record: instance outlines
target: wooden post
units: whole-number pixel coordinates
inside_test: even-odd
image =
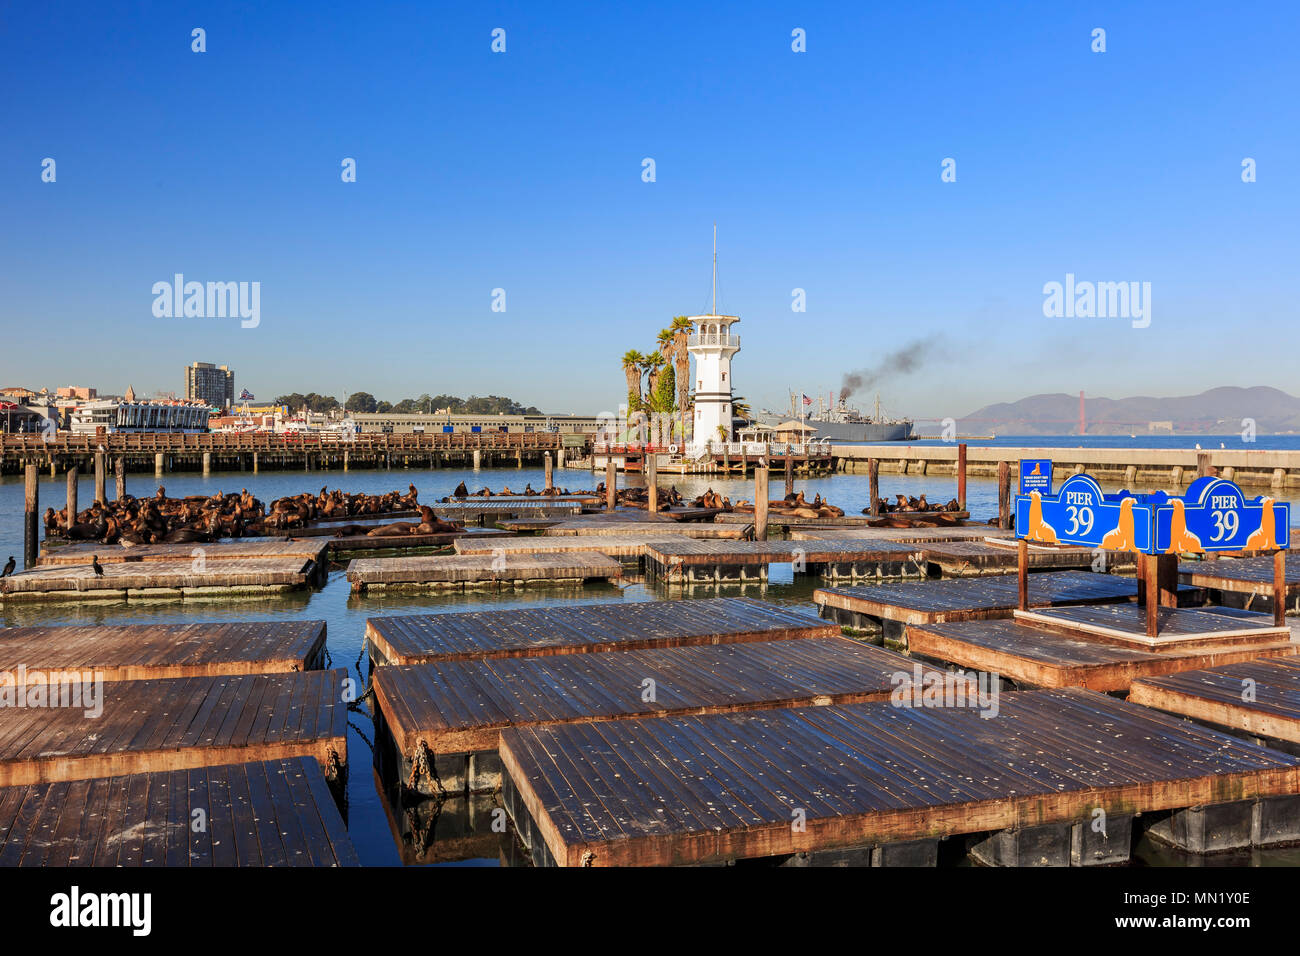
[[[961,442],[958,446],[957,465],[957,498],[960,510],[966,511],[967,464],[967,445]]]
[[[553,460],[549,451],[544,454],[545,490],[549,492],[553,489]]]
[[[763,465],[756,465],[754,471],[755,501],[755,511],[754,534],[756,541],[767,541],[767,529],[769,505],[768,490],[768,468]]]
[[[1205,477],[1213,475],[1214,471],[1210,463],[1210,454],[1207,452],[1198,452],[1197,457],[1197,477]]]
[[[69,527],[75,523],[78,510],[78,492],[79,470],[78,465],[74,462],[67,470],[67,496],[66,506],[68,518],[67,523]]]
[[[1284,626],[1286,607],[1285,550],[1279,549],[1274,556],[1273,582],[1274,596],[1274,624],[1278,626]]]
[[[614,511],[616,506],[616,487],[617,471],[615,462],[611,454],[607,455],[606,472],[606,511]]]
[[[649,452],[644,458],[648,491],[648,511],[655,515],[658,511],[657,468],[657,453]]]
[[[101,450],[94,453],[94,490],[95,500],[103,506],[107,503],[106,494],[106,453]]]
[[[1154,556],[1143,554],[1141,558],[1142,566],[1141,570],[1145,579],[1146,615],[1146,633],[1148,637],[1155,637],[1158,632],[1158,613],[1160,605],[1160,595],[1158,573],[1158,565]]]
[[[867,463],[868,467],[870,506],[870,515],[877,518],[880,514],[879,497],[879,461],[874,458],[869,458]]]
[[[1010,468],[1008,462],[1004,461],[998,463],[998,528],[1004,530],[1010,527],[1010,493],[1009,476]]]
[[[1028,611],[1028,540],[1021,537],[1018,541],[1018,608],[1023,611]]]
[[[114,465],[116,498],[120,500],[124,499],[126,495],[126,460],[124,455],[120,455],[115,458]]]
[[[794,494],[794,486],[793,463],[792,456],[787,449],[784,472],[785,476],[785,493],[787,497]]]
[[[38,482],[39,478],[38,467],[34,461],[25,464],[25,475],[23,564],[25,569],[35,568],[38,554],[38,522],[39,500]]]

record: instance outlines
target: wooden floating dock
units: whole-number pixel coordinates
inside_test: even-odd
[[[1014,548],[985,541],[971,540],[958,540],[920,545],[932,575],[946,577],[963,577],[1006,573],[1017,568],[1018,555]],[[1098,561],[1097,553],[1085,548],[1032,545],[1028,547],[1027,566],[1032,571],[1073,569],[1088,570]],[[1132,571],[1137,567],[1134,555],[1121,552],[1107,552],[1105,556],[1106,570],[1111,572]]]
[[[324,562],[326,546],[324,542],[295,540],[288,541],[259,539],[248,541],[233,539],[208,543],[162,544],[128,546],[89,544],[69,544],[44,550],[38,561],[38,567],[89,566],[93,556],[102,564],[119,563],[192,562],[200,551],[205,562],[241,559],[271,559],[294,558]]]
[[[741,598],[715,598],[696,600],[568,604],[545,608],[379,617],[367,619],[365,635],[370,657],[375,664],[410,664],[714,644],[837,636],[841,629],[809,615],[767,602]]]
[[[579,501],[549,501],[545,499],[522,497],[490,501],[478,500],[444,504],[440,503],[432,506],[436,515],[443,520],[468,523],[472,521],[483,522],[509,517],[536,516],[569,516],[581,514],[583,507]]]
[[[291,758],[242,764],[127,774],[89,779],[0,788],[0,867],[249,866],[357,866],[359,861],[333,797],[317,762],[309,758]],[[201,810],[207,826],[196,830],[192,824]]]
[[[1133,680],[1266,657],[1285,657],[1300,653],[1300,645],[1287,640],[1260,645],[1216,645],[1157,651],[1072,636],[1006,619],[907,626],[906,641],[910,655],[997,675],[1010,680],[1020,688],[1081,687],[1104,692],[1127,692]]]
[[[876,529],[882,520],[893,518],[908,520],[942,520],[963,521],[971,518],[968,511],[920,511],[914,512],[884,513],[877,517],[865,515],[851,515],[810,518],[769,513],[768,527],[790,530],[797,529]],[[720,514],[715,518],[716,522],[726,524],[752,524],[754,519],[753,512],[729,512]]]
[[[492,790],[501,783],[496,758],[498,736],[504,728],[565,723],[586,723],[672,714],[701,714],[779,707],[808,706],[888,699],[896,687],[913,679],[914,663],[901,655],[841,637],[647,649],[595,654],[570,654],[380,667],[374,672],[375,699],[397,754],[400,779],[410,788],[426,793]],[[942,680],[941,673],[926,667],[931,680]]]
[[[1256,557],[1180,562],[1178,569],[1179,580],[1184,583],[1206,588],[1213,602],[1227,606],[1242,607],[1249,610],[1273,611],[1274,562],[1272,555]],[[1285,569],[1286,613],[1300,612],[1300,567],[1292,560]]]
[[[651,536],[576,535],[563,537],[549,537],[529,536],[507,540],[478,541],[461,539],[456,541],[455,549],[458,554],[478,555],[507,554],[558,554],[580,552],[592,552],[606,555],[612,558],[638,563],[644,557],[649,542],[659,540]]]
[[[1300,745],[1300,659],[1282,658],[1239,663],[1203,670],[1192,670],[1168,676],[1146,678],[1133,682],[1129,700],[1198,721],[1249,734],[1270,742],[1283,742],[1293,750]]]
[[[925,562],[917,548],[909,544],[885,541],[838,540],[794,541],[704,541],[689,538],[673,541],[656,541],[647,544],[645,554],[647,571],[669,583],[723,582],[767,579],[767,564],[788,563],[795,565],[796,573],[814,573],[832,579],[925,577]]]
[[[632,522],[621,520],[577,520],[560,523],[542,530],[540,537],[583,536],[640,536],[646,539],[664,539],[677,537],[707,539],[738,540],[744,536],[745,528],[738,526],[727,526],[704,523],[646,522]]]
[[[904,708],[885,703],[507,729],[501,736],[500,755],[507,778],[503,798],[521,831],[534,834],[546,862],[567,866],[711,864],[758,857],[802,866],[858,858],[890,864],[891,850],[905,864],[936,855],[938,837],[996,832],[981,848],[1005,862],[1022,837],[1039,838],[1034,862],[1116,862],[1127,858],[1132,814],[1293,795],[1300,791],[1300,758],[1258,747],[1089,690],[1002,693],[996,718],[986,720],[972,707]],[[1090,826],[1097,808],[1107,813],[1106,846]],[[1051,836],[1052,854],[1039,850]]]
[[[207,562],[194,557],[186,560],[139,563],[111,563],[102,565],[103,575],[98,577],[89,565],[39,567],[0,579],[0,603],[48,601],[54,602],[108,600],[195,599],[244,593],[251,594],[277,593],[306,588],[319,576],[321,566],[315,560],[298,558],[237,558]]]
[[[364,594],[371,590],[447,588],[489,588],[535,586],[573,586],[587,580],[616,578],[622,575],[622,566],[618,561],[602,554],[585,552],[568,554],[543,554],[465,555],[355,559],[349,563],[346,576],[356,594]]]
[[[1201,644],[1267,644],[1289,641],[1292,636],[1288,627],[1275,625],[1271,615],[1225,608],[1156,608],[1158,631],[1153,635],[1147,633],[1146,608],[1135,605],[1110,605],[1104,606],[1055,607],[1013,612],[1013,617],[1021,623],[1115,644],[1153,649],[1189,647]]]
[[[881,540],[915,543],[960,541],[967,540],[982,542],[992,539],[1012,539],[1015,532],[984,524],[965,526],[923,528],[879,528],[875,527],[831,528],[798,527],[789,529],[789,537],[794,540],[846,539]]]
[[[93,672],[106,681],[158,679],[301,671],[323,667],[326,638],[326,622],[288,620],[271,622],[203,623],[168,625],[137,625],[39,626],[0,628],[0,674],[16,674],[25,667],[23,684],[47,682],[68,671]]]
[[[345,772],[347,707],[344,698],[345,670],[316,670],[307,672],[108,682],[102,683],[98,717],[90,684],[0,687],[0,700],[22,694],[26,704],[0,707],[0,787],[77,780],[116,774],[174,770],[304,756],[316,758],[332,781]],[[52,701],[56,692],[62,706],[44,706],[33,701]]]
[[[903,626],[1009,617],[1018,606],[1018,576],[1013,574],[931,581],[923,583],[892,583],[815,590],[813,598],[823,616],[840,624],[870,630],[883,627],[885,639],[903,641]],[[1061,571],[1033,574],[1029,589],[1029,607],[1130,602],[1136,600],[1139,585],[1135,579],[1089,572]],[[1198,589],[1179,588],[1182,603],[1193,603],[1201,596]]]
[[[383,556],[401,556],[405,554],[450,546],[462,539],[488,539],[513,538],[513,532],[488,528],[469,528],[456,532],[425,534],[381,536],[359,535],[328,539],[328,555],[336,559],[352,555]]]

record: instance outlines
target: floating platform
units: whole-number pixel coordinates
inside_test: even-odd
[[[924,558],[913,545],[887,541],[833,540],[801,541],[709,541],[683,539],[647,543],[645,557],[647,572],[668,583],[710,583],[767,579],[767,564],[788,563],[794,565],[796,573],[820,574],[823,578],[840,579],[926,577]]]
[[[105,681],[138,680],[302,671],[324,667],[326,628],[325,621],[286,620],[271,622],[62,626],[0,627],[0,673],[16,674],[24,667],[23,684],[44,683],[67,672],[92,672]]]
[[[44,549],[37,563],[37,567],[88,566],[96,555],[101,564],[175,562],[193,563],[200,552],[204,562],[244,559],[297,559],[324,562],[326,546],[322,541],[257,539],[252,541],[229,539],[210,543],[132,545],[70,544]]]
[[[1255,661],[1135,681],[1130,690],[1130,701],[1260,738],[1270,743],[1281,743],[1294,752],[1300,745],[1300,659],[1284,658]]]
[[[364,594],[371,590],[414,590],[436,588],[491,588],[537,586],[573,586],[587,580],[618,578],[622,573],[621,563],[597,552],[596,553],[548,554],[464,555],[355,559],[349,563],[346,576],[356,594]]]
[[[553,607],[437,614],[385,616],[367,619],[365,634],[367,647],[374,664],[409,664],[533,656],[838,636],[840,629],[813,616],[766,602],[739,597],[692,600],[566,604]]]
[[[317,762],[309,757],[131,774],[81,780],[0,788],[0,867],[251,866],[355,866],[360,864],[334,799]],[[193,824],[201,810],[207,826],[196,830]]]
[[[710,539],[740,540],[746,531],[742,526],[728,526],[704,523],[646,522],[632,522],[620,520],[584,520],[560,523],[542,530],[541,537],[576,536],[586,535],[601,536],[641,536],[648,540],[675,537]]]
[[[599,553],[625,562],[638,563],[644,556],[648,543],[664,538],[609,535],[574,535],[576,536],[549,537],[531,536],[512,538],[506,541],[496,540],[480,541],[469,539],[458,540],[455,545],[457,554],[480,555],[503,554],[507,555],[560,554],[583,552]]]
[[[1274,625],[1272,615],[1225,608],[1157,608],[1158,632],[1148,636],[1146,625],[1146,608],[1135,605],[1109,605],[1105,606],[1059,607],[1013,612],[1014,619],[1022,623],[1109,643],[1157,650],[1197,646],[1202,644],[1223,645],[1267,644],[1290,641],[1291,635],[1289,627]]]
[[[996,718],[985,721],[977,709],[958,707],[908,709],[885,703],[507,729],[501,737],[505,806],[545,850],[534,854],[561,866],[717,864],[752,858],[801,866],[850,862],[933,864],[941,836],[994,833],[971,850],[990,862],[1107,863],[1127,860],[1132,816],[1234,801],[1247,817],[1263,804],[1291,826],[1267,831],[1259,841],[1295,839],[1294,795],[1300,790],[1300,760],[1091,691],[1069,689],[1001,694]],[[1106,837],[1091,829],[1098,809],[1106,813]]]
[[[1161,652],[1113,644],[1030,626],[1011,619],[908,625],[905,638],[910,655],[1000,676],[1014,682],[1019,689],[1077,687],[1106,692],[1126,692],[1135,679],[1269,657],[1285,657],[1300,654],[1300,645],[1287,640],[1260,645],[1214,645],[1209,647],[1174,649]]]
[[[14,602],[81,602],[101,600],[190,600],[216,597],[225,598],[235,594],[272,594],[307,588],[322,574],[323,565],[312,559],[292,558],[236,558],[209,562],[194,557],[181,561],[102,564],[103,576],[97,576],[89,565],[39,567],[0,579],[0,604]]]
[[[810,518],[776,514],[769,512],[768,526],[784,529],[877,529],[882,521],[891,519],[922,522],[947,520],[954,521],[963,521],[971,518],[968,511],[920,511],[883,514],[878,517],[863,515],[851,515]],[[754,519],[753,511],[721,513],[714,520],[719,523],[753,524]],[[923,524],[917,527],[924,528]]]
[[[812,599],[819,605],[821,615],[843,625],[870,630],[882,627],[885,639],[902,641],[904,625],[1011,617],[1018,604],[1018,575],[1012,574],[911,583],[816,589]],[[1138,590],[1136,579],[1088,572],[1062,571],[1032,574],[1029,586],[1029,607],[1135,602]],[[1196,603],[1202,595],[1198,588],[1179,587],[1180,603]]]
[[[435,513],[442,520],[463,523],[477,522],[486,524],[502,518],[530,516],[537,517],[572,516],[580,514],[583,509],[582,503],[577,501],[550,501],[537,497],[520,496],[516,498],[500,499],[491,501],[479,500],[431,505]]]
[[[1269,556],[1179,562],[1179,581],[1208,589],[1211,601],[1222,605],[1269,612],[1273,611],[1273,556]],[[1289,561],[1285,569],[1286,613],[1300,613],[1300,569],[1295,561]]]
[[[793,540],[847,539],[882,540],[902,542],[925,542],[972,541],[985,542],[990,539],[1014,539],[1014,531],[1001,529],[985,524],[949,527],[895,528],[861,527],[845,528],[791,528],[788,536]]]
[[[66,781],[124,773],[142,773],[305,756],[316,758],[332,781],[345,773],[347,704],[344,700],[346,671],[318,670],[296,673],[104,682],[97,702],[91,684],[0,686],[0,701],[22,695],[23,704],[9,703],[0,708],[0,786]],[[57,695],[60,706],[47,706]]]
[[[427,534],[371,536],[367,535],[349,536],[329,539],[327,547],[331,558],[337,559],[347,556],[395,556],[451,546],[461,539],[477,540],[482,539],[513,538],[513,532],[489,528],[469,528],[454,532]]]
[[[1018,568],[1018,551],[1014,548],[984,540],[957,540],[920,545],[932,576],[963,577],[1006,573]],[[1030,571],[1056,570],[1088,570],[1098,563],[1099,555],[1103,555],[1106,572],[1133,572],[1136,567],[1135,555],[1121,552],[1096,552],[1085,548],[1032,545],[1028,547],[1027,564]]]
[[[395,749],[399,778],[408,788],[427,793],[494,790],[500,783],[497,742],[503,728],[577,722],[586,723],[674,714],[700,714],[779,707],[806,706],[888,699],[898,685],[912,683],[915,668],[937,683],[943,673],[917,664],[898,654],[841,637],[777,641],[633,650],[610,653],[463,661],[376,668],[373,680],[376,703]]]

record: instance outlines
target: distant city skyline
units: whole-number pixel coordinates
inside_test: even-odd
[[[787,408],[787,392],[837,396],[847,374],[865,372],[854,402],[869,407],[877,390],[890,413],[935,420],[1040,393],[1120,397],[1192,395],[1216,386],[1298,388],[1300,352],[1290,347],[1300,195],[1288,165],[1300,144],[1293,93],[1300,70],[1292,51],[1300,11],[1250,2],[1232,10],[1154,2],[1139,9],[1049,10],[1008,3],[808,10],[770,4],[581,10],[508,3],[486,10],[416,6],[192,11],[150,2],[119,11],[91,4],[7,10],[0,47],[8,72],[6,143],[0,152],[2,383],[34,387],[79,384],[108,393],[182,391],[177,371],[200,355],[238,370],[240,385],[259,395],[369,392],[389,402],[422,394],[500,394],[553,413],[613,411],[626,398],[619,358],[629,348],[648,349],[673,316],[709,310],[712,222],[719,223],[719,311],[740,316],[734,391],[753,407]],[[880,363],[921,344],[913,372],[898,375]],[[493,29],[506,30],[506,52],[491,52]],[[792,50],[793,30],[805,31],[806,53]],[[193,29],[204,29],[205,52],[192,51]]]

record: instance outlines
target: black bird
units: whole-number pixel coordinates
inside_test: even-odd
[[[99,564],[97,555],[92,555],[92,567],[97,577],[102,577],[104,573],[102,566]]]
[[[9,576],[15,571],[16,565],[15,557],[10,556],[7,563],[5,565],[1,574],[0,572],[0,577]]]

